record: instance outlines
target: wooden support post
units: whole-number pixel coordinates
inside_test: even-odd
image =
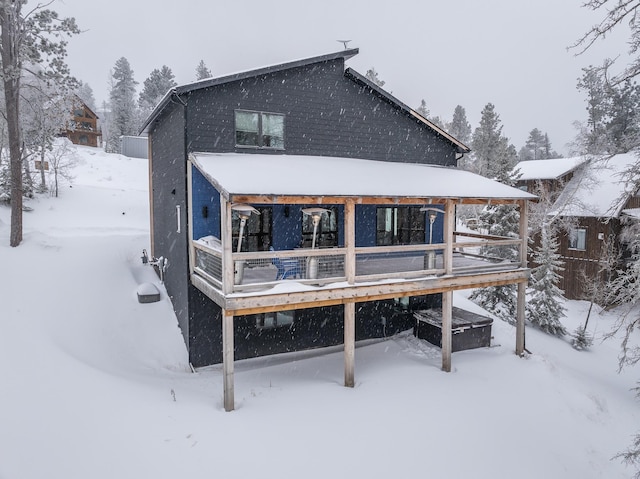
[[[453,272],[453,248],[455,224],[455,206],[453,200],[447,200],[445,204],[444,215],[444,238],[445,244],[444,259],[443,263],[446,275],[451,275]]]
[[[222,293],[226,295],[233,292],[234,284],[234,277],[235,267],[232,255],[232,216],[231,203],[226,200],[221,193],[220,197],[221,209],[221,231],[222,255]]]
[[[442,293],[442,338],[441,342],[442,360],[442,370],[446,372],[451,372],[452,339],[452,322],[453,292],[449,290]]]
[[[527,282],[518,282],[517,300],[516,335],[516,355],[523,356],[525,349],[525,314],[526,292]],[[519,233],[521,241],[521,248],[520,253],[521,267],[527,267],[528,231],[528,202],[522,199],[519,203],[520,218],[519,229]]]
[[[355,302],[349,301],[344,304],[344,352],[345,374],[345,387],[354,387],[355,340]]]
[[[230,411],[234,410],[234,316],[223,309],[222,312],[222,323],[223,357],[223,379],[224,405],[225,411]]]
[[[526,290],[526,282],[522,282],[518,283],[517,298],[517,307],[516,330],[516,354],[521,357],[524,354],[525,346],[525,312]]]
[[[344,221],[345,229],[345,246],[347,251],[345,259],[345,273],[346,279],[349,284],[354,284],[355,282],[356,261],[355,252],[355,205],[352,199],[345,203],[345,217]]]

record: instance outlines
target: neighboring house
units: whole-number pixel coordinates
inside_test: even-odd
[[[537,195],[543,192],[558,192],[573,176],[575,171],[588,160],[586,156],[577,157],[537,160],[532,160],[519,162],[514,169],[519,174],[516,186],[528,192],[533,192]]]
[[[101,132],[98,123],[99,118],[80,98],[76,97],[71,118],[67,125],[67,130],[61,135],[68,138],[73,144],[96,147],[100,146]]]
[[[531,195],[454,167],[469,148],[346,65],[345,61],[359,52],[357,48],[180,86],[167,93],[141,129],[150,139],[151,254],[156,265],[170,264],[162,274],[188,348],[190,361],[196,367],[223,362],[226,410],[233,409],[233,360],[264,355],[341,344],[345,347],[345,384],[352,386],[355,340],[384,337],[413,327],[415,310],[442,307],[443,370],[451,370],[452,294],[453,290],[513,283],[520,285],[516,353],[524,351],[524,287],[530,273],[526,266],[526,210]],[[456,204],[515,203],[524,215],[518,240],[454,232]],[[456,251],[497,240],[519,246],[521,254],[518,262],[489,262],[461,255]]]
[[[561,280],[559,285],[567,299],[585,299],[584,285],[582,279],[583,275],[592,280],[606,281],[607,277],[606,264],[609,259],[608,246],[613,246],[622,256],[622,261],[627,254],[624,244],[620,241],[621,219],[624,214],[634,215],[633,209],[640,207],[640,198],[637,192],[629,190],[624,179],[624,171],[638,160],[634,154],[620,154],[606,157],[583,157],[521,162],[516,167],[527,173],[527,181],[532,182],[537,178],[544,182],[549,181],[550,175],[545,171],[551,171],[554,167],[565,172],[555,177],[551,192],[558,195],[550,213],[572,219],[573,223],[571,230],[560,237],[559,252],[564,263],[564,270],[560,272]],[[559,162],[567,166],[578,165],[570,169],[554,163]]]

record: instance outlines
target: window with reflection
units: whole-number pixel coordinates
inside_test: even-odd
[[[318,225],[316,236],[316,247],[338,247],[338,206],[322,206],[330,211],[326,213],[322,214],[320,222]],[[302,247],[310,248],[312,244],[314,228],[311,215],[302,214]]]
[[[235,113],[235,123],[236,145],[242,147],[270,148],[279,149],[284,149],[284,115],[272,113],[236,110]]]
[[[577,250],[586,250],[586,238],[587,230],[583,228],[575,228],[570,231],[569,236],[569,248]]]
[[[405,207],[377,207],[377,235],[376,242],[377,246],[392,245],[422,244],[425,242],[426,226],[426,216],[424,211],[420,211],[420,206],[409,206]]]
[[[272,243],[272,207],[258,207],[255,208],[261,213],[259,215],[255,214],[251,214],[247,220],[243,234],[242,248],[242,252],[246,252],[267,251]],[[233,251],[236,251],[238,242],[239,233],[240,219],[235,211],[232,218]]]

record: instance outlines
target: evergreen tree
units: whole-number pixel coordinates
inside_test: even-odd
[[[610,86],[607,91],[610,97],[608,104],[609,107],[608,116],[605,127],[610,153],[624,153],[639,145],[640,119],[640,88],[628,78],[627,80],[617,85]]]
[[[153,109],[167,92],[176,86],[173,73],[169,67],[164,65],[159,69],[154,69],[148,78],[144,81],[142,90],[139,97],[138,103],[142,113],[146,117]]]
[[[517,285],[495,286],[477,289],[471,294],[470,299],[510,324],[515,324],[517,313]],[[519,237],[519,211],[514,205],[489,205],[484,208],[479,217],[482,228],[487,234],[506,237],[515,239]],[[494,246],[483,248],[482,253],[487,256],[498,258],[502,260],[515,262],[519,260],[519,249],[515,246]],[[511,186],[515,185],[519,174],[510,167],[504,169],[497,179],[502,182]],[[515,148],[511,145],[508,149],[511,155],[515,155]]]
[[[558,286],[560,279],[560,273],[563,269],[561,257],[558,251],[559,245],[554,228],[548,222],[544,222],[540,230],[540,242],[533,256],[533,261],[537,266],[533,268],[530,280],[529,297],[526,307],[527,316],[530,322],[548,334],[559,336],[566,334],[566,330],[560,321],[565,315],[565,309],[563,303],[563,293]]]
[[[89,107],[92,111],[96,112],[96,103],[93,91],[89,84],[79,81],[75,93],[82,101],[85,105]]]
[[[384,86],[385,82],[379,78],[377,71],[372,67],[372,68],[366,71],[365,77],[377,86],[382,87]]]
[[[210,78],[213,76],[211,72],[207,67],[204,61],[200,59],[200,61],[196,68],[196,81],[204,80],[205,79]]]
[[[525,146],[529,153],[530,159],[533,160],[543,159],[544,141],[544,135],[541,131],[535,128],[529,132],[529,136],[526,141]]]
[[[466,111],[461,105],[457,105],[454,110],[452,121],[448,132],[464,144],[468,144],[471,140],[472,129],[470,124],[467,119]]]
[[[544,136],[543,149],[542,154],[543,152],[543,158],[541,159],[547,159],[560,158],[563,156],[560,154],[552,149],[551,143],[549,137],[547,133],[545,133]]]
[[[606,131],[605,124],[610,98],[607,94],[607,88],[602,68],[595,68],[591,66],[583,69],[584,75],[578,80],[577,88],[586,94],[587,110],[587,126],[582,132],[578,141],[586,154],[604,154],[607,150]]]
[[[109,121],[108,136],[106,142],[106,151],[111,152],[119,152],[119,138],[124,135],[137,135],[137,115],[135,99],[137,81],[134,80],[134,74],[127,59],[122,57],[116,62],[111,76],[110,105],[111,109],[109,117]]]
[[[560,158],[561,156],[552,147],[548,134],[536,128],[534,128],[529,134],[524,147],[521,148],[518,154],[520,161],[524,161],[544,159]]]
[[[419,107],[417,109],[416,107],[416,112],[420,114],[424,118],[428,119],[430,115],[430,112],[428,108],[424,99],[422,99]]]
[[[499,116],[495,111],[495,107],[492,103],[488,103],[482,110],[480,123],[473,133],[472,142],[472,147],[474,151],[476,171],[483,176],[493,178],[495,171],[492,164],[498,153],[504,146],[501,142],[502,132],[502,127]]]

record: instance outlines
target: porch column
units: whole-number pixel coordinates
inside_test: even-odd
[[[448,275],[452,274],[453,266],[453,248],[455,224],[455,206],[453,200],[446,200],[444,212],[444,236],[445,248],[443,262],[443,266],[445,270],[445,274]]]
[[[516,354],[520,356],[524,355],[525,345],[525,314],[526,292],[527,282],[518,283],[517,300],[516,335]],[[520,219],[519,226],[519,233],[521,241],[520,252],[520,261],[523,268],[527,267],[528,237],[528,202],[525,200],[519,200]]]
[[[223,351],[223,380],[224,406],[226,412],[234,410],[234,326],[233,315],[223,308],[222,313],[222,329]]]
[[[193,165],[189,159],[187,162],[187,201],[188,235],[189,266],[189,274],[193,275],[194,271],[195,251],[193,244],[193,220],[191,216],[193,211],[193,186],[192,173]]]
[[[221,211],[221,232],[222,254],[222,293],[226,295],[233,292],[234,278],[234,271],[235,269],[232,254],[232,215],[231,204],[221,193],[220,197]]]
[[[344,305],[344,352],[345,374],[345,387],[354,387],[354,373],[355,351],[355,301],[347,301]]]
[[[345,261],[345,273],[346,279],[349,284],[354,284],[355,282],[356,259],[355,254],[355,204],[353,200],[347,200],[344,206],[345,210],[345,247],[347,251]]]
[[[442,338],[441,342],[442,358],[442,370],[446,372],[451,372],[452,337],[452,306],[453,292],[449,290],[442,293]]]
[[[452,290],[447,290],[442,293],[442,325],[441,330],[442,336],[441,341],[442,363],[442,370],[446,372],[451,372],[452,336],[452,320],[453,294]],[[445,243],[444,262],[445,275],[451,275],[453,272],[453,247],[455,223],[455,206],[452,200],[446,200],[445,206],[444,223],[444,239]]]
[[[517,307],[516,330],[516,354],[521,357],[524,353],[525,347],[525,308],[526,286],[526,282],[518,283],[517,298]]]

